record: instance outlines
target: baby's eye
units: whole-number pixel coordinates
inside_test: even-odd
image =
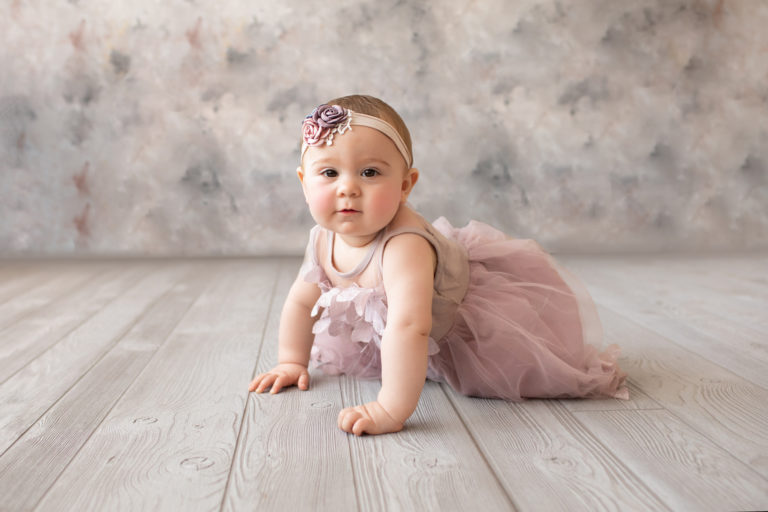
[[[323,169],[325,170],[321,171],[321,174],[327,177],[336,177],[338,174],[336,170],[332,169]]]
[[[365,177],[373,177],[380,173],[375,169],[369,168],[362,171],[362,175]]]

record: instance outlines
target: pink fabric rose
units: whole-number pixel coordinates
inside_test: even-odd
[[[312,146],[322,144],[330,133],[331,129],[326,127],[321,127],[314,119],[307,117],[304,121],[302,126],[303,134],[303,139],[306,144]]]
[[[338,105],[334,105],[322,104],[316,108],[307,116],[303,122],[303,140],[309,146],[315,146],[323,143],[332,144],[334,133],[344,133],[347,127],[350,119],[348,110]],[[347,126],[343,126],[346,121]]]

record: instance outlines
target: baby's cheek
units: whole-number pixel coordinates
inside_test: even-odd
[[[378,194],[372,201],[372,206],[378,215],[394,215],[394,214],[399,206],[400,195],[399,191],[388,191],[385,193]]]
[[[324,191],[318,191],[310,195],[308,202],[311,211],[319,213],[325,212],[329,209],[335,209],[334,195],[332,193],[328,193]]]

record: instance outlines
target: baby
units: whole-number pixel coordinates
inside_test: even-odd
[[[297,172],[310,213],[317,224],[312,230],[304,261],[280,314],[278,365],[252,380],[249,391],[278,393],[285,386],[309,387],[308,361],[326,373],[381,379],[381,388],[376,401],[343,409],[338,416],[338,427],[355,435],[399,432],[417,405],[426,378],[446,383],[465,395],[508,399],[603,396],[628,398],[623,375],[616,363],[619,347],[613,346],[601,353],[602,332],[594,304],[581,283],[558,264],[532,240],[510,238],[490,226],[472,220],[465,228],[455,229],[442,217],[431,225],[405,203],[420,176],[413,164],[411,138],[405,123],[391,107],[375,97],[355,95],[336,99],[317,107],[303,122],[302,160]]]

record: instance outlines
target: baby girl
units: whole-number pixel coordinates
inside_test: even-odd
[[[445,382],[464,395],[507,399],[606,396],[628,398],[623,375],[616,363],[618,349],[615,345],[600,353],[602,332],[593,301],[580,282],[530,239],[512,239],[490,226],[472,220],[465,228],[454,228],[442,217],[431,225],[405,203],[420,177],[414,166],[410,133],[401,118],[390,106],[375,97],[354,95],[336,99],[317,107],[303,122],[302,157],[297,172],[309,210],[317,224],[311,231],[304,262],[287,296],[280,319],[278,365],[252,380],[249,391],[278,393],[285,386],[309,387],[308,361],[326,373],[381,379],[381,388],[376,401],[343,409],[338,416],[338,427],[355,435],[398,432],[415,409],[426,379]]]

